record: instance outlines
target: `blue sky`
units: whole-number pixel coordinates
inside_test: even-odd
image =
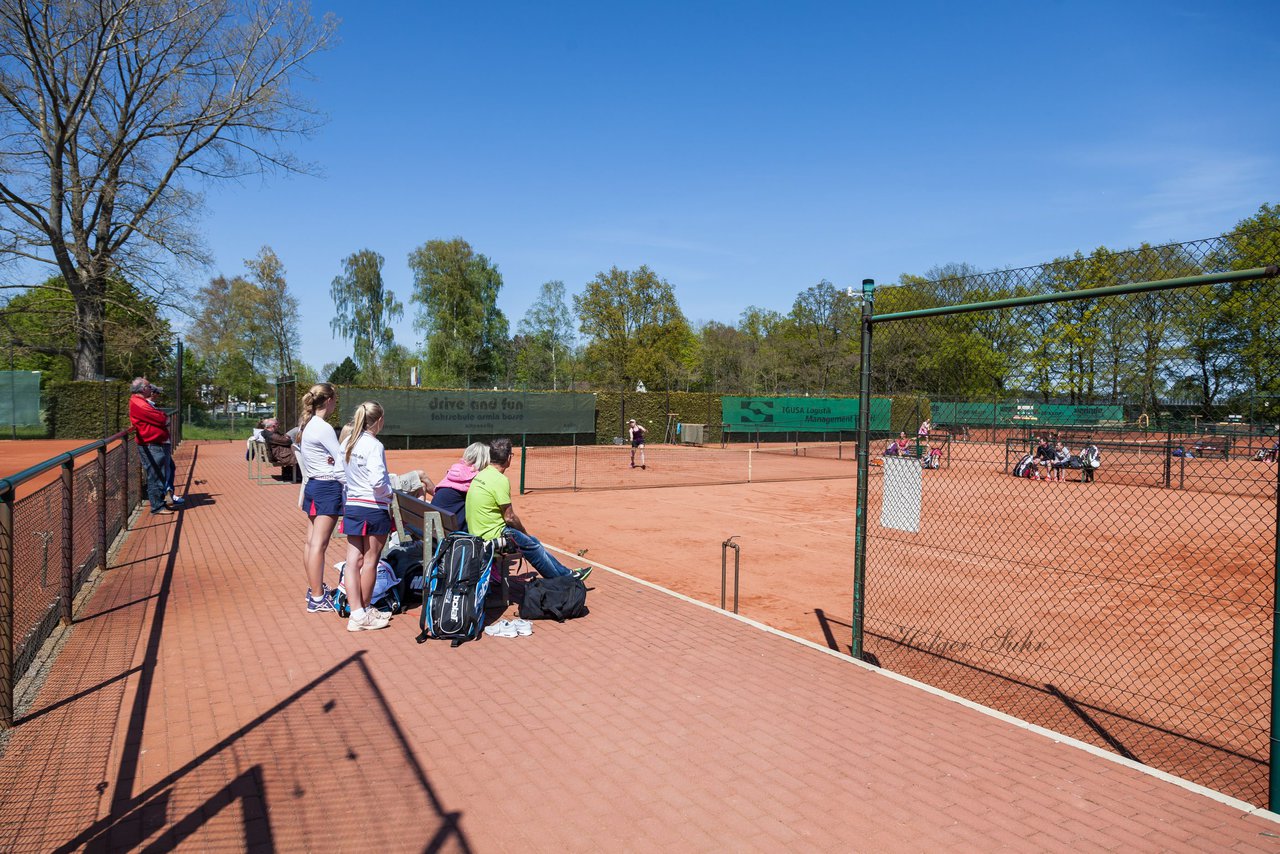
[[[1280,56],[1266,41],[1280,22],[1280,3],[1035,2],[874,4],[853,2],[513,3],[316,2],[342,19],[339,45],[316,60],[304,92],[329,119],[320,132],[294,149],[320,169],[320,177],[272,177],[209,188],[203,225],[216,265],[190,274],[193,288],[217,273],[237,274],[264,243],[276,250],[302,303],[303,360],[319,368],[351,351],[329,334],[329,284],[350,252],[370,247],[386,257],[385,282],[407,305],[396,339],[414,347],[407,254],[428,239],[462,237],[497,264],[505,283],[499,302],[514,330],[545,281],[559,279],[575,294],[598,272],[647,264],[671,283],[689,320],[734,322],[748,304],[786,312],[799,292],[825,278],[843,287],[871,277],[883,282],[953,261],[993,269],[1037,263],[1077,250],[1195,239],[1224,232],[1264,203],[1280,203],[1280,119],[1275,92]]]

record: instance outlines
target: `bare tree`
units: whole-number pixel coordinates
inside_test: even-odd
[[[337,19],[314,20],[306,5],[278,0],[99,0],[95,2],[0,0],[0,252],[56,268],[72,293],[76,307],[74,377],[85,380],[103,372],[104,306],[110,276],[125,277],[163,295],[165,262],[204,260],[192,219],[200,207],[199,180],[242,177],[271,170],[306,171],[307,167],[281,147],[286,139],[314,130],[320,119],[291,89],[309,58],[332,43]]]

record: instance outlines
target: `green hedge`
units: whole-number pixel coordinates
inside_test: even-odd
[[[129,427],[128,407],[130,395],[128,382],[67,381],[50,384],[47,390],[47,421],[51,439],[96,439],[111,435]]]
[[[722,437],[721,421],[722,415],[720,394],[681,392],[633,392],[601,391],[596,393],[597,402],[596,419],[596,440],[598,444],[612,444],[615,437],[626,437],[626,420],[634,418],[647,428],[647,440],[651,443],[660,443],[665,436],[669,413],[675,413],[677,423],[705,424],[707,428],[706,444],[719,444]]]

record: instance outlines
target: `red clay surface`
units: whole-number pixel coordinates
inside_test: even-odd
[[[0,440],[0,478],[8,477],[57,455],[83,447],[93,441],[80,439],[70,440],[40,439],[16,440]],[[60,473],[56,468],[32,478],[21,484],[16,491],[16,497],[22,497],[36,492],[45,485],[58,479]],[[95,459],[95,454],[89,453],[77,458],[76,467],[90,463]]]
[[[957,443],[948,470],[924,472],[923,527],[917,534],[879,527],[883,481],[878,472],[870,479],[866,647],[882,665],[1256,803],[1266,803],[1273,557],[1275,553],[1275,466],[1244,461],[1188,460],[1170,473],[1185,489],[1158,488],[1164,474],[1162,460],[1105,458],[1096,483],[1026,481],[1002,474],[1004,446]],[[678,489],[530,493],[523,501],[545,536],[620,569],[714,605],[721,601],[722,541],[735,534],[742,550],[741,614],[847,653],[851,634],[855,479],[846,480],[701,486]],[[741,453],[663,451],[648,454],[649,470],[630,470],[626,448],[607,448],[579,455],[578,479],[601,487],[611,480],[630,486],[702,478],[742,469]],[[756,474],[779,477],[854,470],[851,463],[756,455]],[[584,465],[594,454],[613,463]]]
[[[349,634],[335,616],[304,613],[299,565],[303,525],[294,487],[247,483],[241,447],[185,445],[178,458],[190,505],[177,517],[142,518],[75,624],[35,701],[25,707],[0,759],[0,848],[7,850],[497,850],[960,850],[1186,851],[1280,849],[1280,825],[777,636],[598,569],[592,576],[591,616],[563,625],[539,623],[531,638],[485,640],[458,648],[414,644],[418,611],[396,618],[384,632]],[[837,532],[846,525],[848,483],[518,497],[521,515],[545,541],[599,559],[630,557],[635,567],[680,578],[705,598],[719,598],[719,546],[678,530],[637,531],[662,504],[759,545],[800,524]],[[800,544],[800,560],[777,567],[815,597],[827,594],[818,579],[848,576],[840,550]],[[752,609],[772,600],[779,585],[762,586],[744,558],[744,590]],[[434,476],[455,454],[401,451],[390,456],[420,462]],[[774,505],[803,487],[807,510],[779,515]]]

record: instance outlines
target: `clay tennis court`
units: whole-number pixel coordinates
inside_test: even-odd
[[[15,474],[59,454],[71,451],[90,444],[92,440],[76,439],[41,439],[17,440],[0,440],[0,479]],[[59,477],[59,472],[55,468],[20,484],[15,495],[20,498],[36,491]],[[92,454],[87,454],[76,458],[77,467],[90,464],[96,457]],[[116,447],[119,443],[114,443],[110,448]]]
[[[870,478],[865,647],[882,665],[1256,803],[1265,802],[1275,513],[1274,466],[1244,461],[1186,460],[1180,490],[1144,485],[1148,461],[1115,461],[1093,484],[1020,480],[1003,473],[1004,447],[975,443],[954,447],[949,469],[925,472],[921,531],[913,534],[879,527],[883,477]],[[609,447],[578,454],[576,478],[583,491],[540,490],[517,499],[522,517],[543,540],[572,552],[587,547],[588,558],[713,604],[720,602],[722,541],[735,534],[742,550],[740,613],[847,653],[851,635],[855,480],[850,460],[794,460],[762,454],[753,461],[756,477],[846,476],[842,479],[705,485],[674,489],[640,489],[644,485],[711,479],[742,470],[742,451],[688,455],[684,449],[649,448],[647,470],[628,468],[628,447]],[[532,474],[539,449],[531,450],[526,466]]]

